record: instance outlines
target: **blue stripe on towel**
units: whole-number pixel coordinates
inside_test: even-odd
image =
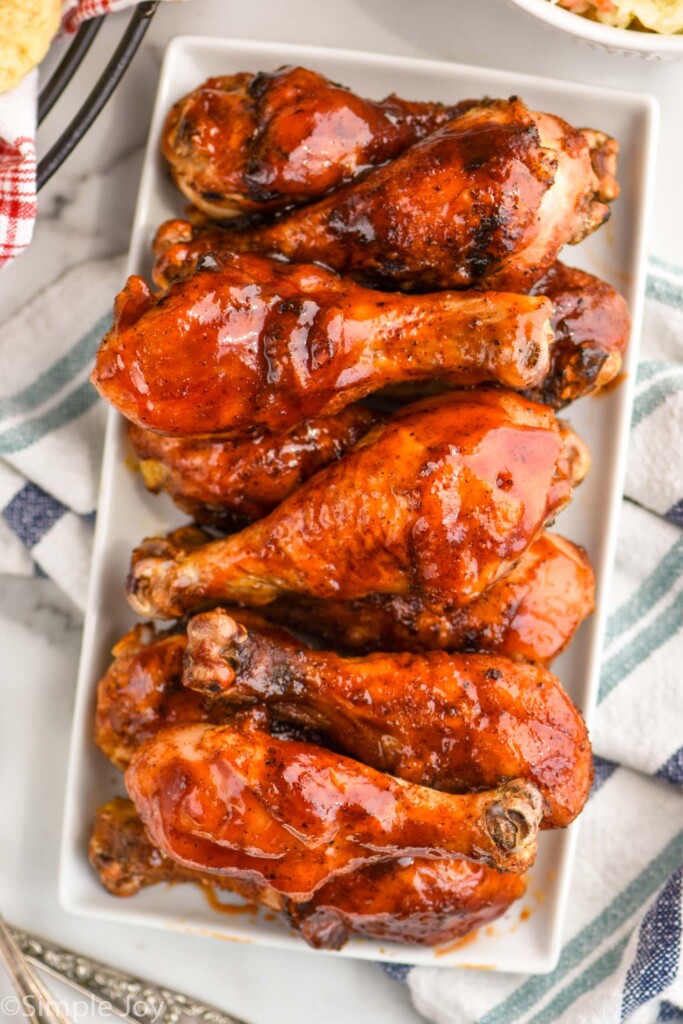
[[[672,875],[645,916],[640,926],[637,950],[634,958],[629,967],[624,986],[622,1000],[621,1019],[624,1020],[644,1004],[651,1001],[672,984],[677,974],[680,953],[681,919],[681,886],[683,875],[683,867],[679,867]]]
[[[665,518],[669,521],[682,528],[683,528],[683,499],[681,499],[665,513]]]
[[[657,1024],[666,1024],[666,1022],[683,1022],[683,1010],[667,1001],[662,1001],[660,1004],[659,1013],[657,1019]]]
[[[533,976],[524,982],[505,999],[479,1019],[478,1024],[510,1024],[531,1009],[565,977],[588,957],[611,935],[639,910],[664,883],[679,864],[683,855],[683,830],[681,830],[639,874],[591,921],[578,932],[563,948],[557,967],[549,974]]]
[[[674,784],[683,785],[683,747],[681,747],[656,771],[655,777]]]
[[[408,974],[412,968],[410,965],[395,963],[390,963],[384,962],[379,964],[381,968],[387,975],[395,980],[402,982],[405,982]]]
[[[33,548],[61,517],[67,511],[65,506],[32,483],[27,483],[12,499],[5,508],[2,513],[5,520],[27,549]]]
[[[594,779],[590,794],[591,797],[595,795],[601,787],[605,784],[615,771],[619,767],[617,763],[602,758],[594,754]]]

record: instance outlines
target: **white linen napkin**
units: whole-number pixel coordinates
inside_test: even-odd
[[[418,1010],[440,1024],[543,1024],[547,1022],[611,1024],[621,1021],[683,1020],[683,982],[679,974],[683,911],[683,679],[683,270],[651,260],[642,352],[639,368],[628,469],[598,707],[591,736],[598,759],[596,784],[584,813],[560,964],[552,974],[530,978],[496,973],[438,968],[390,969],[407,980]],[[111,297],[124,282],[124,257],[74,268],[0,329],[0,360],[5,368],[0,387],[0,573],[49,574],[80,608],[84,607],[105,411],[87,380],[98,341],[110,322]]]

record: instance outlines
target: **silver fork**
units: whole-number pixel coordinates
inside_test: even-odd
[[[71,1024],[68,1017],[63,1013],[49,992],[27,962],[4,919],[0,916],[0,956],[5,964],[20,1001],[20,1005],[25,1017],[32,1017],[43,1024]]]
[[[245,1024],[244,1021],[181,993],[156,985],[149,981],[126,974],[114,968],[15,927],[10,927],[11,939],[26,959],[132,1024]]]

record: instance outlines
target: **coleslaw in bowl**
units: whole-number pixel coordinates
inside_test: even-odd
[[[570,36],[587,45],[620,55],[635,56],[651,60],[683,59],[683,0],[507,0],[509,5],[521,10],[548,28]]]
[[[585,16],[604,24],[619,28],[641,29],[667,35],[683,32],[683,0],[549,0],[574,13]]]

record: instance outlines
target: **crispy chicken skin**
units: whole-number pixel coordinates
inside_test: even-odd
[[[114,324],[100,346],[92,379],[98,391],[131,421],[146,428],[173,435],[243,435],[262,430],[283,432],[311,417],[328,416],[390,383],[438,379],[462,387],[491,381],[519,389],[540,385],[549,365],[551,303],[546,298],[496,293],[445,293],[412,297],[371,291],[316,266],[290,264],[254,254],[222,255],[219,259],[207,255],[192,274],[175,282],[164,295],[155,297],[141,277],[131,277],[115,302]]]
[[[396,157],[405,149],[451,119],[469,103],[447,108],[444,104],[405,101],[393,95],[380,102],[364,99],[321,75],[301,67],[285,66],[271,73],[239,74],[211,78],[173,105],[163,131],[162,150],[177,186],[206,216],[220,220],[247,214],[273,212],[286,206],[312,202],[372,168]]]
[[[533,784],[516,778],[495,790],[474,794],[447,794],[398,780],[329,750],[309,744],[277,739],[253,726],[195,724],[167,728],[145,743],[136,753],[125,775],[126,785],[152,841],[182,866],[261,882],[294,899],[305,900],[333,876],[396,857],[415,856],[437,859],[465,857],[500,869],[522,874],[533,862],[544,801]]]
[[[100,749],[116,767],[125,770],[138,747],[162,729],[172,725],[201,721],[221,723],[234,716],[234,712],[182,686],[183,662],[187,644],[186,632],[175,627],[160,633],[151,623],[135,625],[112,649],[113,661],[98,684],[95,723],[95,740]],[[282,645],[289,643],[299,647],[304,645],[289,633],[267,622],[260,615],[245,609],[231,609],[233,616],[247,628],[256,630]]]
[[[619,374],[630,331],[630,318],[625,300],[613,287],[595,276],[557,261],[532,290],[532,294],[543,294],[554,304],[552,321],[554,340],[551,346],[549,370],[542,383],[524,392],[530,397],[558,409],[581,397],[595,393],[608,384]]]
[[[600,133],[574,129],[559,117],[529,110],[521,100],[514,98],[475,106],[407,150],[398,158],[308,207],[285,215],[273,224],[229,231],[229,247],[277,253],[295,260],[320,262],[337,270],[388,286],[424,291],[476,287],[525,292],[548,271],[563,245],[577,243],[609,218],[609,202],[619,194],[615,176],[618,144]]]
[[[583,549],[554,534],[544,533],[524,554],[512,571],[470,604],[439,613],[431,611],[420,598],[375,595],[349,602],[317,600],[302,595],[290,596],[269,604],[266,611],[269,618],[295,629],[306,631],[323,641],[355,652],[439,650],[498,654],[517,660],[548,664],[563,651],[584,619],[593,612],[595,583],[593,571]]]
[[[173,282],[195,272],[198,262],[204,262],[201,258],[209,255],[214,258],[221,258],[224,252],[232,253],[227,244],[231,235],[222,228],[203,224],[197,225],[188,220],[172,219],[162,223],[156,231],[152,247],[154,259],[152,271],[152,280],[160,290],[166,291]]]
[[[206,697],[239,704],[250,701],[266,705],[275,717],[319,730],[330,736],[334,744],[366,764],[417,784],[455,793],[492,788],[511,777],[528,779],[538,787],[545,803],[544,828],[566,827],[584,807],[592,781],[592,755],[584,720],[554,675],[539,666],[483,654],[453,655],[440,651],[423,654],[378,653],[346,659],[331,651],[297,650],[241,625],[221,608],[197,615],[188,622],[183,682]]]
[[[340,949],[353,933],[387,940],[432,945],[453,940],[500,916],[526,889],[522,876],[501,872],[467,860],[435,861],[408,858],[381,863],[331,880],[304,903],[297,903],[266,887],[248,881],[184,868],[152,845],[132,802],[117,797],[98,810],[89,848],[91,864],[110,894],[125,898],[152,884],[193,882],[208,888],[233,891],[246,899],[286,913],[287,920],[306,941],[315,948]]]
[[[166,491],[177,506],[190,515],[195,522],[231,531],[263,517],[319,470],[336,461],[376,423],[385,417],[362,405],[355,404],[330,417],[307,420],[286,434],[263,433],[249,438],[231,439],[168,437],[129,423],[128,436],[135,451],[144,483],[152,492]]]
[[[503,390],[482,389],[435,397],[402,409],[385,424],[375,427],[341,461],[319,472],[264,519],[230,537],[212,542],[199,530],[181,531],[167,538],[148,538],[134,553],[128,583],[129,601],[142,616],[172,618],[226,601],[262,606],[289,592],[346,601],[377,593],[420,597],[432,611],[468,604],[509,572],[548,522],[571,498],[572,488],[587,470],[585,446],[545,407]]]

